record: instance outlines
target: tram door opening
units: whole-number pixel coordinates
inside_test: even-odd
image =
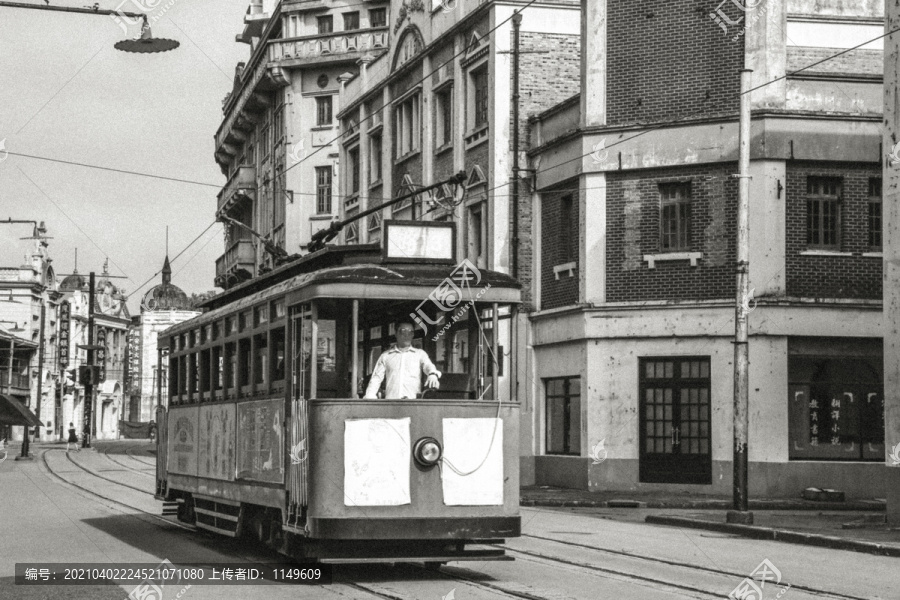
[[[310,367],[312,363],[313,333],[312,309],[308,303],[291,308],[289,354],[290,376],[290,459],[287,471],[287,494],[284,526],[302,528],[305,518],[304,509],[307,505],[308,483],[308,473],[306,463],[309,448],[308,433],[308,401],[311,396],[312,375]]]

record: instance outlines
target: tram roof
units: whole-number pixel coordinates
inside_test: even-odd
[[[165,334],[176,334],[249,308],[270,299],[286,295],[288,304],[292,305],[318,298],[409,301],[424,300],[442,283],[447,279],[456,267],[448,264],[398,263],[383,260],[378,245],[330,247],[283,266],[259,278],[243,283],[208,300],[203,306],[212,309],[199,316],[167,329]],[[520,283],[510,276],[499,272],[480,269],[480,282],[461,289],[463,301],[496,302],[506,304],[521,302]]]

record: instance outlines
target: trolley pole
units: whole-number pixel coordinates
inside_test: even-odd
[[[734,403],[733,416],[734,438],[733,471],[733,509],[727,513],[727,521],[731,523],[753,524],[753,516],[748,507],[748,432],[749,372],[748,327],[749,259],[750,123],[751,109],[749,92],[752,70],[744,69],[740,71],[741,83],[739,138],[739,189],[737,215],[737,244],[735,330],[734,353]]]
[[[84,384],[85,394],[83,417],[83,433],[82,448],[91,448],[93,396],[94,389],[92,373],[88,382]],[[94,362],[94,313],[95,291],[95,273],[90,271],[89,278],[88,330],[87,366],[93,370]]]

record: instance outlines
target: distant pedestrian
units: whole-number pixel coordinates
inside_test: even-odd
[[[80,451],[79,444],[78,446],[79,441],[77,435],[76,430],[73,423],[70,423],[70,427],[68,431],[67,445],[66,449],[68,452],[70,444],[74,444],[75,451]]]

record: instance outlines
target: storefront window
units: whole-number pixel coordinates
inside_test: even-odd
[[[883,360],[878,346],[872,356],[835,356],[832,351],[825,355],[791,354],[788,361],[789,377],[790,446],[789,455],[792,460],[884,461],[884,427]]]

